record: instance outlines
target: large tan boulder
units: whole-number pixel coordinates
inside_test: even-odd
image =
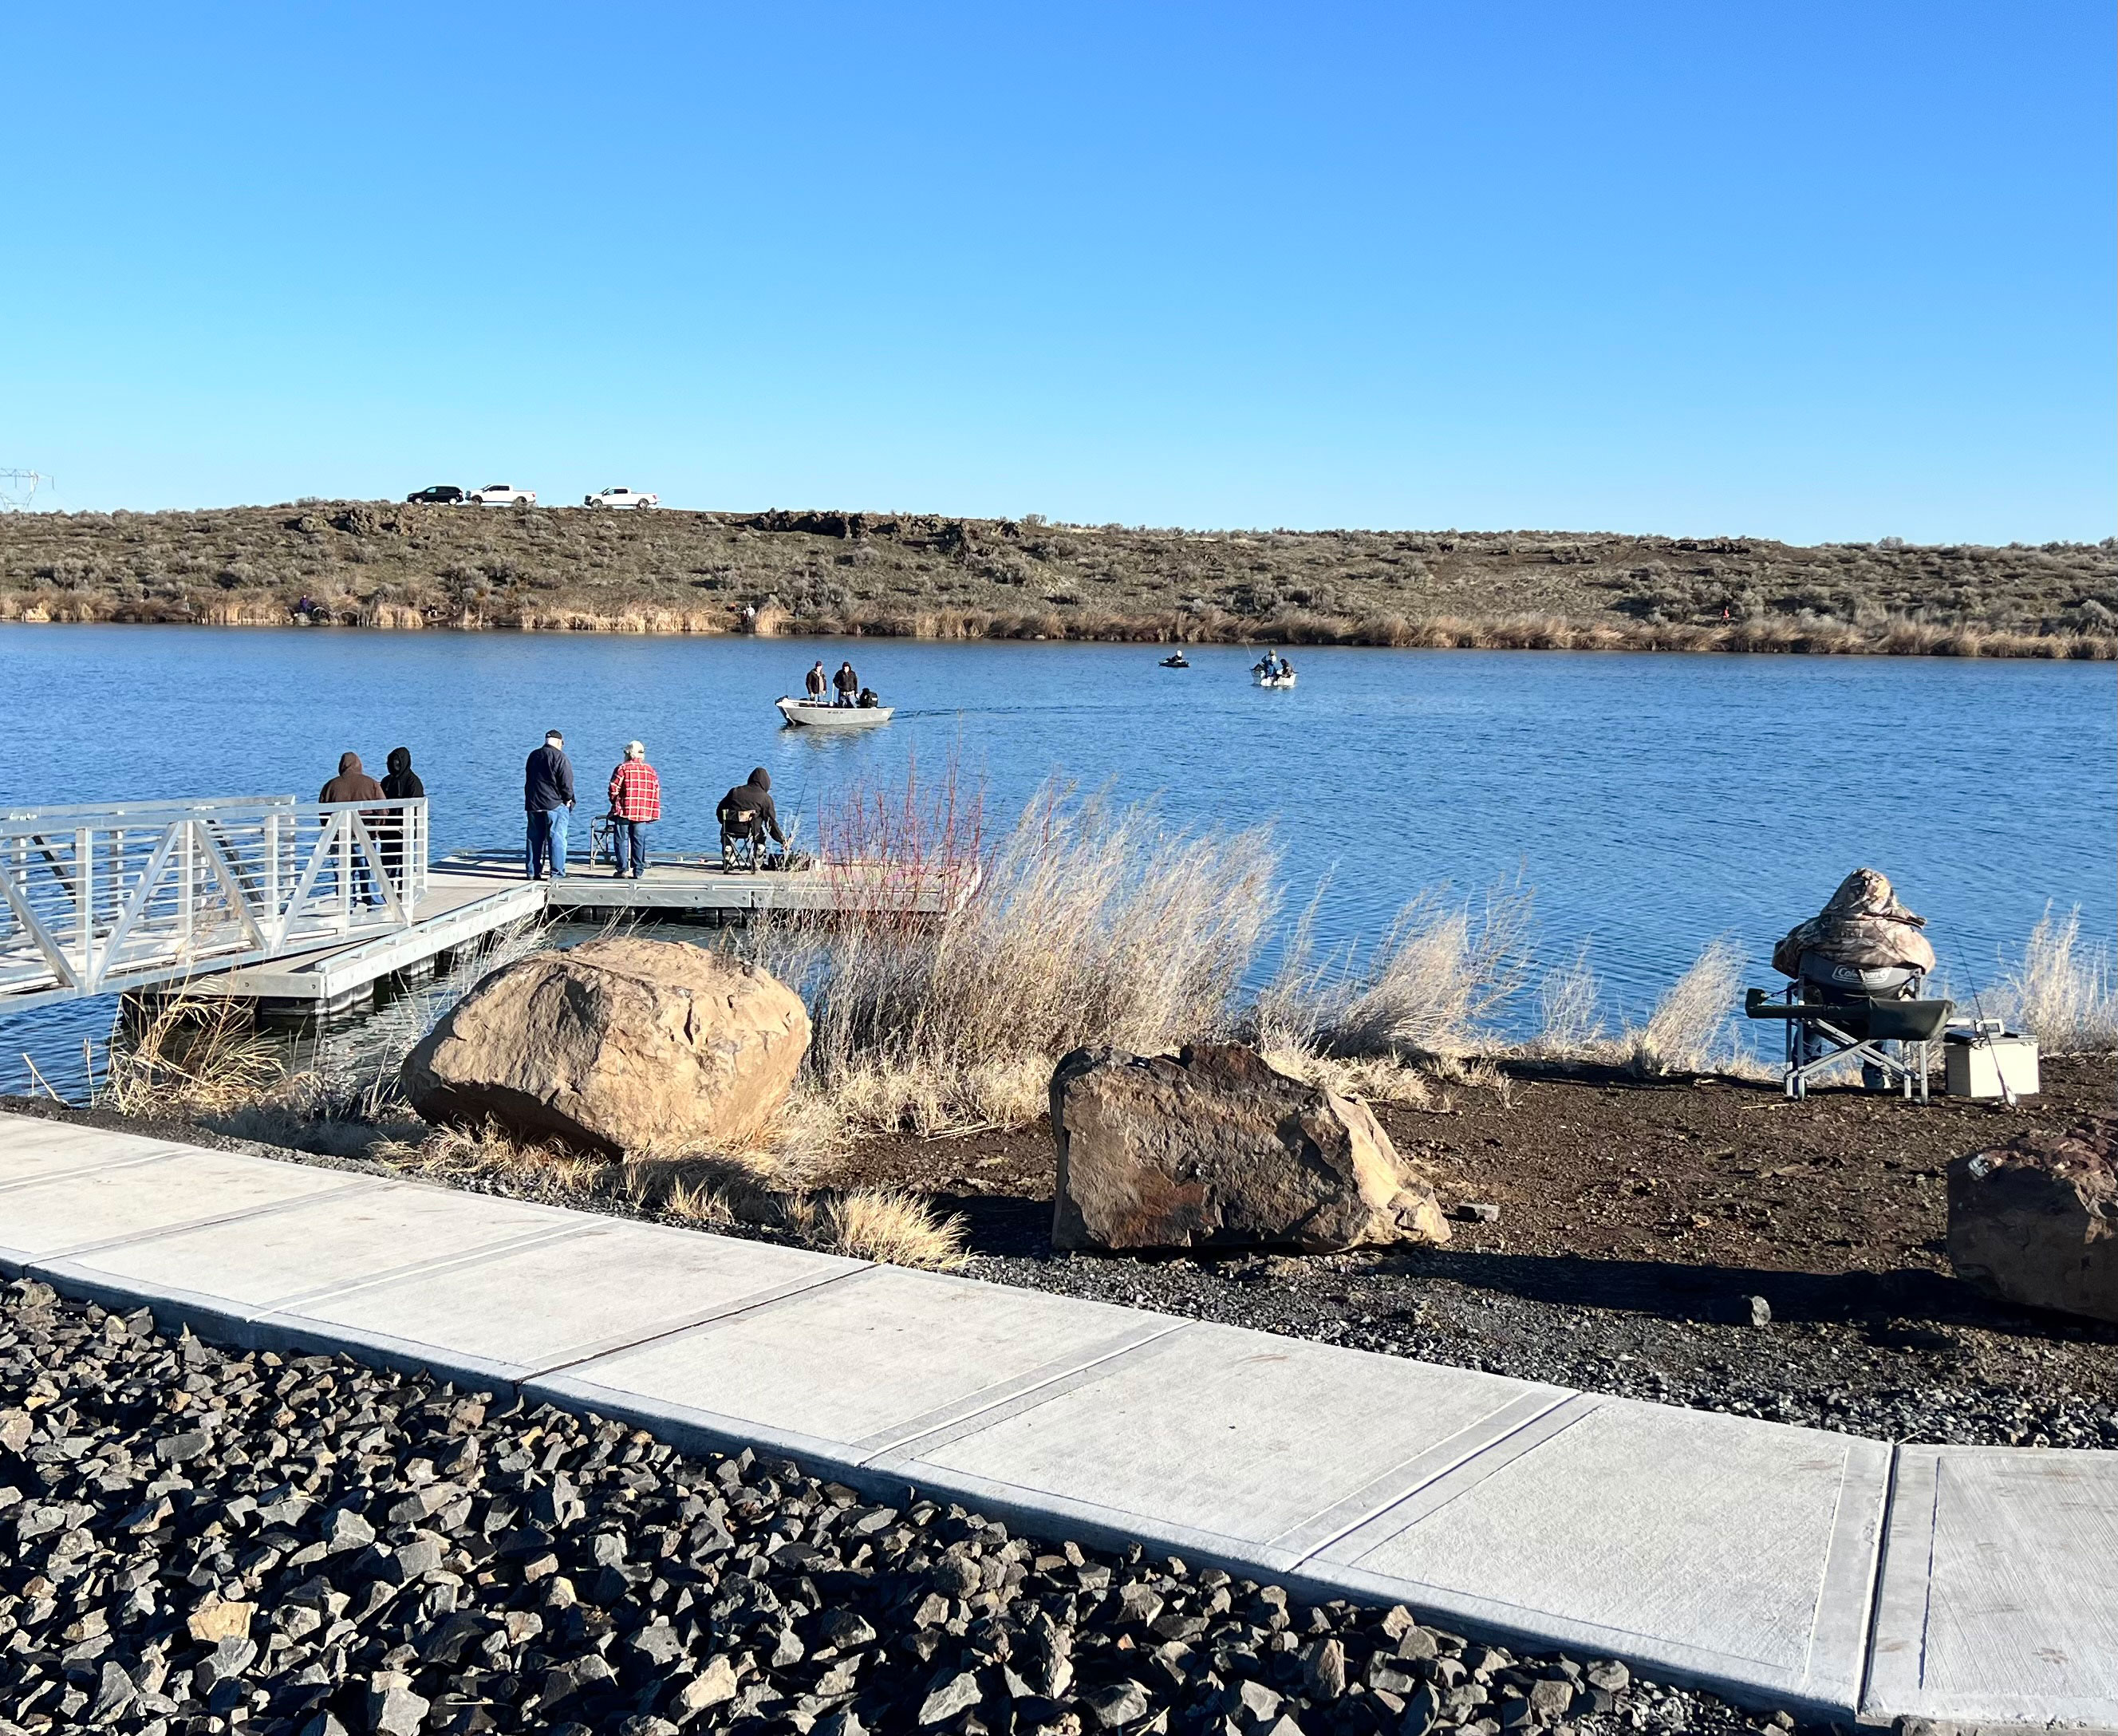
[[[1432,1192],[1408,1173],[1386,1134],[1365,1107],[1276,1069],[1254,1049],[1236,1045],[1191,1045],[1173,1057],[1143,1058],[1115,1049],[1078,1049],[1061,1060],[1051,1084],[1051,1118],[1059,1166],[1052,1238],[1055,1248],[1112,1250],[1278,1244],[1321,1252],[1367,1244],[1446,1242],[1450,1231]]]
[[[1989,1293],[2014,1303],[2118,1322],[2118,1163],[2113,1160],[2113,1121],[2098,1118],[2065,1133],[2031,1130],[2005,1145],[1954,1160],[1948,1175],[1948,1252],[1957,1275]]]
[[[534,954],[482,979],[406,1058],[402,1076],[414,1107],[426,1120],[477,1125],[489,1118],[518,1134],[610,1153],[681,1150],[735,1141],[756,1131],[785,1099],[808,1046],[811,1025],[799,997],[756,966],[691,944],[630,937],[594,941],[571,949]]]

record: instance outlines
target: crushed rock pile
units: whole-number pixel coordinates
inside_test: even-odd
[[[1616,1661],[1519,1657],[1422,1623],[1404,1608],[1316,1607],[1213,1567],[1023,1539],[975,1515],[913,1495],[893,1507],[754,1452],[691,1458],[644,1433],[327,1357],[232,1352],[18,1281],[0,1292],[0,1730],[409,1736],[423,1732],[551,1731],[560,1736],[670,1736],[676,1731],[989,1733],[1203,1732],[1215,1736],[1323,1736],[1323,1733],[1721,1731],[1793,1727],[1634,1678]]]

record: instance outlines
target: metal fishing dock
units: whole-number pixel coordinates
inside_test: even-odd
[[[862,909],[934,915],[959,908],[978,882],[974,867],[905,875],[875,863],[829,863],[764,871],[724,868],[718,856],[672,849],[636,881],[576,860],[563,881],[528,881],[519,851],[465,851],[429,863],[424,800],[326,805],[280,797],[0,810],[0,1013],[102,993],[160,992],[247,999],[279,1016],[346,1012],[369,1004],[379,984],[423,980],[446,956],[520,921],[557,916],[598,922],[625,913],[731,926],[773,913],[823,914]]]

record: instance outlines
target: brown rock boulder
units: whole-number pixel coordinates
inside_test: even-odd
[[[1060,1061],[1049,1090],[1058,1172],[1052,1240],[1056,1248],[1125,1249],[1279,1244],[1321,1252],[1373,1243],[1447,1241],[1450,1231],[1431,1191],[1408,1174],[1390,1139],[1365,1107],[1279,1071],[1253,1049],[1237,1045],[1191,1045],[1173,1057],[1141,1058],[1116,1049],[1078,1049]]]
[[[808,1046],[811,1025],[800,998],[757,967],[691,944],[619,937],[530,956],[481,980],[407,1057],[402,1075],[414,1108],[429,1122],[475,1125],[490,1118],[516,1133],[613,1154],[696,1148],[739,1140],[758,1128],[785,1098]]]
[[[2113,1161],[2113,1121],[2097,1118],[2064,1133],[2032,1130],[2005,1145],[1954,1160],[1948,1174],[1948,1252],[1957,1274],[1981,1289],[2010,1302],[2118,1322],[2118,1161]]]

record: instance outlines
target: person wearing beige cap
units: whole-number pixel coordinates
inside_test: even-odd
[[[612,774],[608,790],[616,865],[614,877],[642,878],[647,863],[645,828],[662,817],[659,775],[646,760],[644,745],[636,739],[626,744],[625,757]]]

